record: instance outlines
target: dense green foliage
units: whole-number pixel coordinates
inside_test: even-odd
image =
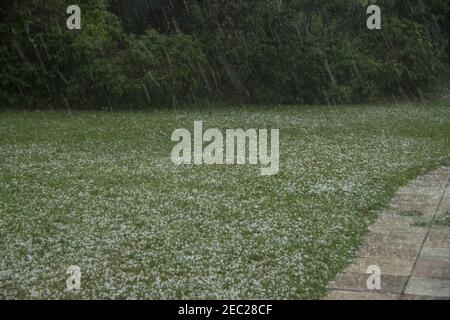
[[[447,0],[415,1],[313,0],[232,1],[222,0],[126,0],[78,0],[82,13],[82,30],[66,29],[66,7],[73,2],[62,0],[37,0],[24,2],[15,0],[0,5],[0,97],[2,105],[23,106],[49,105],[55,108],[92,106],[111,107],[125,103],[129,105],[180,105],[205,99],[239,99],[253,102],[304,103],[330,103],[368,101],[395,96],[420,96],[426,94],[438,76],[449,67],[450,6]],[[366,25],[366,5],[376,2],[382,9],[382,30],[367,30]]]

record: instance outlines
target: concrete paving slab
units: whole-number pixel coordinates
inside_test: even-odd
[[[381,232],[388,233],[405,232],[422,234],[426,234],[426,229],[421,227],[413,226],[417,219],[410,217],[406,217],[398,215],[388,214],[390,215],[382,215],[373,225],[369,227],[369,230],[373,232]]]
[[[370,292],[359,292],[351,291],[335,290],[331,290],[328,295],[323,300],[400,300],[400,295],[385,294]]]
[[[409,281],[405,290],[406,295],[428,296],[437,297],[450,297],[450,280],[432,278],[416,277],[412,277]]]
[[[424,244],[424,248],[449,248],[450,251],[450,229],[431,229],[429,232],[428,236],[425,243]]]
[[[419,253],[421,243],[417,242],[395,242],[391,243],[387,242],[380,242],[372,243],[368,242],[370,243],[365,244],[362,248],[357,251],[356,255],[359,257],[392,257],[403,258],[408,259],[413,261]]]
[[[329,289],[348,291],[359,291],[379,293],[396,294],[400,294],[405,286],[408,278],[404,276],[381,275],[381,289],[379,290],[376,289],[372,290],[368,289],[367,285],[367,281],[371,275],[367,273],[342,273],[337,276],[336,279],[329,284]]]
[[[413,271],[413,275],[417,277],[438,278],[446,279],[450,280],[450,262],[434,261],[417,261]]]
[[[446,262],[450,262],[450,249],[448,248],[434,248],[424,247],[420,253],[419,257],[418,258],[419,261],[433,261]]]
[[[373,242],[377,242],[392,243],[398,242],[402,243],[407,242],[422,243],[425,238],[425,233],[421,233],[399,232],[392,233],[378,232],[370,232],[365,238],[365,243]]]
[[[441,188],[430,187],[426,187],[406,186],[408,187],[403,187],[398,190],[398,194],[411,195],[418,195],[416,194],[424,195],[435,196],[442,195],[443,193],[443,189]]]
[[[405,213],[409,213],[415,211],[420,213],[426,216],[432,216],[435,212],[440,200],[440,196],[430,196],[408,195],[401,195],[392,200],[390,204],[390,210],[395,213],[400,214]]]
[[[404,276],[409,276],[413,269],[414,263],[414,259],[403,259],[396,257],[388,257],[382,256],[380,257],[374,257],[356,258],[351,265],[350,265],[343,271],[346,273],[367,273],[367,271],[370,266],[377,265],[380,269],[382,274]]]

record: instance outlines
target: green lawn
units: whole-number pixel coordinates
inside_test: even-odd
[[[450,149],[450,102],[425,105],[282,107],[202,108],[192,111],[124,112],[0,112],[0,298],[273,298],[280,299],[317,298],[323,295],[327,282],[349,262],[368,226],[400,186],[420,174],[438,166],[449,157]],[[177,128],[192,129],[194,120],[202,120],[204,128],[280,128],[280,173],[274,176],[259,176],[260,166],[176,166],[170,161],[172,131]],[[81,266],[81,291],[74,293],[66,290],[66,271],[69,265]]]

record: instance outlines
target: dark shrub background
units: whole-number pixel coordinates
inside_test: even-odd
[[[79,0],[82,13],[82,30],[66,29],[66,8],[74,1],[52,0],[4,1],[0,6],[0,91],[1,107],[32,108],[40,107],[61,108],[150,108],[166,106],[181,107],[189,104],[216,101],[259,103],[354,103],[406,97],[426,97],[440,77],[446,74],[449,65],[450,7],[448,0],[413,1],[303,0],[243,1],[211,0]],[[382,30],[367,30],[366,25],[366,6],[376,4],[382,8]]]

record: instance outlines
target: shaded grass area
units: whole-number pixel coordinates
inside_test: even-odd
[[[450,152],[450,103],[443,102],[424,105],[334,106],[313,107],[305,106],[276,107],[202,108],[192,111],[127,112],[56,112],[0,112],[0,298],[267,298],[284,299],[317,298],[324,294],[327,282],[348,263],[368,226],[385,206],[398,188],[416,176],[440,165]],[[265,178],[259,175],[260,166],[174,166],[170,159],[172,130],[179,128],[192,129],[194,120],[202,120],[204,128],[280,128],[280,174]],[[77,294],[66,291],[67,268],[71,265],[79,265],[82,273],[81,289]]]

